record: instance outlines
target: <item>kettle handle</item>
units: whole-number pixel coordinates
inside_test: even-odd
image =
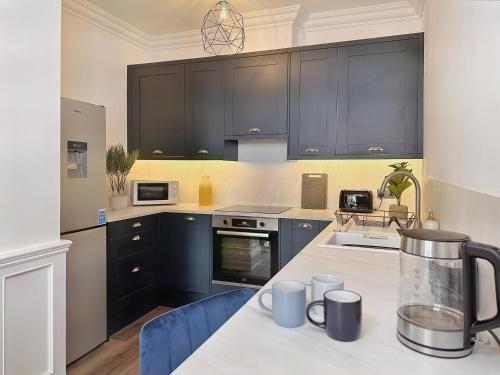
[[[495,247],[471,241],[466,241],[463,246],[464,264],[464,315],[465,337],[466,341],[470,340],[470,336],[480,331],[492,329],[500,327],[500,249]],[[497,312],[496,316],[486,320],[480,321],[477,318],[477,298],[476,291],[477,283],[476,264],[475,259],[483,259],[492,264],[494,270],[496,299]]]

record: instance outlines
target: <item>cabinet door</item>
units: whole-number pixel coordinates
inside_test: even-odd
[[[186,87],[186,133],[188,140],[188,152],[193,159],[223,159],[223,107],[222,84],[222,70],[220,61],[211,61],[190,64],[186,66],[185,89]]]
[[[229,59],[224,62],[225,129],[225,137],[230,138],[262,138],[283,137],[287,136],[288,74],[288,53]]]
[[[335,150],[337,126],[337,96],[338,66],[338,48],[333,48],[326,49],[310,50],[295,52],[291,53],[290,99],[290,122],[289,159],[298,159],[323,158],[335,155]]]
[[[324,222],[317,220],[285,219],[281,219],[279,225],[279,247],[280,269],[282,268],[317,236],[325,227]]]
[[[421,98],[420,86],[421,74],[421,54],[420,39],[405,40],[357,45],[340,48],[339,55],[341,69],[339,95],[339,126],[337,154],[354,155],[369,157],[411,156],[416,157],[422,154],[422,123],[420,114]]]
[[[128,112],[128,150],[139,149],[141,159],[179,159],[185,157],[184,102],[184,65],[180,64],[174,65],[130,68],[128,74],[129,95]]]
[[[162,214],[161,221],[160,273],[159,277],[161,289],[197,293],[209,293],[210,282],[211,256],[211,215],[171,214],[173,213]]]
[[[291,225],[291,253],[292,259],[314,239],[319,233],[319,222],[314,220],[303,220],[293,219]]]

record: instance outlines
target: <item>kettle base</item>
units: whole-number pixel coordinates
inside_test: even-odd
[[[412,341],[407,339],[398,332],[397,335],[398,340],[404,345],[413,350],[427,355],[442,358],[460,358],[468,356],[472,351],[472,347],[467,349],[455,350],[445,350],[428,347],[418,344]]]

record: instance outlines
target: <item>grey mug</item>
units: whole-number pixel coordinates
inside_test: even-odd
[[[290,328],[298,327],[304,325],[305,321],[306,297],[306,292],[304,283],[296,281],[278,281],[272,284],[272,289],[267,289],[261,292],[258,299],[260,305],[263,309],[271,314],[275,323],[283,327]],[[270,308],[263,303],[263,296],[269,293],[272,297],[272,307]]]

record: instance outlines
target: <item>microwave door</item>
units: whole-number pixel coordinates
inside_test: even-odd
[[[166,183],[161,184],[153,183],[139,183],[138,186],[138,197],[137,197],[139,201],[163,201],[168,200],[168,184]]]

